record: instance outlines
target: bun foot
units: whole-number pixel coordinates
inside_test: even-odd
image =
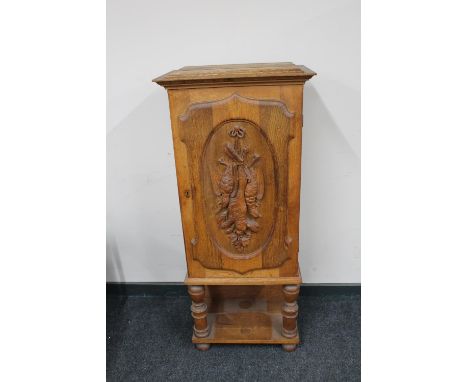
[[[195,345],[196,349],[201,351],[205,351],[209,350],[211,345],[210,344],[202,343],[196,343]]]
[[[292,352],[296,350],[297,346],[296,344],[282,344],[282,347],[284,351],[288,352]]]

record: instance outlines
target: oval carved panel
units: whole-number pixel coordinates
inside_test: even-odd
[[[205,222],[211,240],[220,251],[227,256],[236,259],[248,259],[258,255],[271,239],[275,224],[277,212],[277,166],[273,147],[264,133],[257,125],[249,121],[241,120],[231,120],[221,124],[213,129],[206,141],[202,156],[201,175],[203,188],[204,204],[203,208]]]

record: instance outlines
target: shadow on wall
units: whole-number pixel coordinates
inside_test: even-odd
[[[343,131],[333,117],[317,90],[312,86],[304,86],[304,114],[301,198],[300,259],[303,279],[307,282],[327,282],[327,274],[337,282],[352,282],[360,277],[360,174],[359,137],[359,91],[347,88],[335,88],[344,101],[349,100],[358,103],[351,108],[355,120],[346,124],[342,123]],[[321,279],[316,278],[319,269]],[[343,275],[340,280],[338,275]]]
[[[107,136],[107,281],[166,281],[183,280],[185,273],[185,264],[183,243],[177,194],[177,188],[167,96],[165,92],[159,91],[148,97],[109,132]]]
[[[120,256],[117,244],[111,230],[107,226],[106,245],[106,272],[108,281],[120,282],[125,283],[125,277]]]

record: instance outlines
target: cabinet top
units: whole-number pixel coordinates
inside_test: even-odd
[[[279,63],[263,63],[241,64],[196,66],[185,66],[180,69],[169,72],[152,81],[167,88],[193,87],[191,88],[239,85],[257,85],[278,83],[297,84],[302,84],[316,74],[316,73],[304,66],[300,65],[296,65],[291,62],[283,62]]]

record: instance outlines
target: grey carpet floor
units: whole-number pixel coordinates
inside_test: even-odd
[[[360,381],[360,292],[310,295],[301,295],[298,302],[300,307],[299,324],[301,343],[295,352],[289,353],[283,351],[280,345],[213,345],[209,351],[203,352],[195,350],[191,342],[192,319],[190,315],[190,298],[179,293],[160,296],[144,297],[138,296],[130,297],[107,295],[107,380],[111,382],[118,381],[264,381],[276,382],[287,381]]]

